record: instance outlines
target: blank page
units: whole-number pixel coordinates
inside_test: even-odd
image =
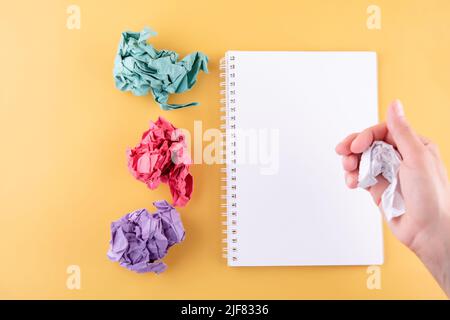
[[[252,52],[230,51],[225,55],[228,62],[227,92],[234,90],[235,117],[237,150],[236,155],[236,204],[237,212],[235,230],[236,243],[228,243],[228,250],[234,249],[234,259],[227,259],[230,266],[332,265],[370,265],[383,263],[382,218],[369,194],[363,190],[349,190],[345,185],[341,159],[334,152],[336,144],[350,133],[361,130],[378,122],[377,101],[377,69],[376,52]]]

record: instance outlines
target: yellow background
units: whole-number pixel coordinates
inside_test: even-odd
[[[180,210],[187,232],[187,240],[171,249],[165,260],[170,268],[161,275],[133,273],[106,259],[110,222],[135,209],[145,207],[151,209],[153,200],[171,199],[166,184],[152,192],[129,174],[126,166],[125,149],[135,145],[151,119],[162,115],[179,127],[192,130],[194,121],[202,120],[204,129],[219,127],[219,90],[218,61],[226,50],[373,50],[379,53],[379,82],[380,116],[383,120],[388,102],[397,97],[403,99],[408,117],[417,129],[440,145],[445,164],[450,168],[450,2],[446,0],[301,1],[129,0],[125,1],[73,0],[12,1],[0,0],[0,69],[0,137],[2,152],[0,160],[0,298],[129,298],[146,299],[169,298],[376,298],[445,298],[444,294],[417,258],[405,248],[385,229],[385,263],[382,267],[382,290],[366,289],[366,267],[296,267],[228,268],[221,256],[221,234],[219,166],[194,165],[195,190],[191,202]],[[125,30],[140,30],[147,25],[157,30],[158,36],[150,41],[157,47],[175,50],[183,55],[200,49],[210,57],[210,74],[201,74],[193,91],[171,98],[172,102],[200,101],[202,106],[169,112],[161,111],[151,97],[137,97],[115,89],[112,75],[113,61],[121,32]],[[379,5],[382,11],[382,30],[368,30],[366,9],[371,4]],[[81,7],[81,30],[66,29],[67,7],[70,3]],[[81,290],[68,290],[66,268],[73,264],[81,267]]]

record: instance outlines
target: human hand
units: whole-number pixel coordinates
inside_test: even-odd
[[[432,273],[445,291],[450,297],[450,186],[445,167],[440,157],[437,146],[428,139],[420,136],[413,130],[406,120],[401,102],[396,100],[389,106],[387,118],[387,122],[376,125],[361,132],[351,134],[336,146],[336,151],[342,158],[346,184],[350,188],[356,188],[358,183],[358,169],[361,153],[368,149],[374,141],[381,140],[393,145],[398,150],[402,157],[402,162],[399,169],[399,180],[403,197],[405,202],[406,214],[392,219],[388,224],[394,235],[404,244],[416,253]],[[379,175],[377,184],[367,189],[380,209],[381,196],[388,185],[387,181]]]

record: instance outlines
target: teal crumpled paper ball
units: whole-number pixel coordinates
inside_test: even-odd
[[[141,96],[146,95],[150,90],[154,98],[160,105],[163,110],[170,110],[197,105],[199,104],[195,102],[184,104],[168,104],[167,101],[170,94],[175,93],[181,93],[190,89],[196,82],[199,71],[208,72],[207,66],[208,58],[205,54],[198,52],[191,53],[178,62],[178,53],[168,50],[164,50],[158,51],[151,45],[146,42],[150,37],[157,34],[147,27],[140,32],[124,32],[121,37],[113,71],[116,87],[122,91],[131,91],[134,95]]]

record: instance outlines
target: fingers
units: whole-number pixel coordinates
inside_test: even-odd
[[[342,142],[337,145],[335,149],[338,154],[342,156],[342,165],[345,171],[345,178],[346,184],[349,188],[353,189],[357,187],[358,181],[358,170],[357,170],[359,163],[359,155],[352,154],[350,147],[353,141],[358,135],[358,133],[353,133],[345,138]]]
[[[342,156],[342,166],[346,172],[345,177],[346,183],[349,188],[356,188],[358,181],[358,167],[360,158],[360,154],[367,150],[375,141],[385,141],[398,149],[402,155],[403,159],[410,159],[420,155],[425,148],[424,145],[428,143],[425,139],[421,140],[417,134],[413,131],[407,122],[403,112],[403,108],[400,101],[396,100],[389,106],[387,123],[382,123],[366,129],[360,133],[354,133],[346,137],[342,142],[337,145],[335,149],[338,154]],[[379,187],[373,188],[374,196],[378,196],[378,188],[386,188],[382,183]],[[437,153],[431,146],[431,152]]]
[[[402,155],[403,159],[412,158],[421,153],[424,149],[424,145],[408,123],[404,115],[403,106],[399,100],[395,100],[388,108],[387,127],[393,138],[398,149]]]
[[[350,146],[353,141],[358,134],[359,133],[353,133],[348,136],[341,142],[337,145],[335,149],[336,153],[343,156],[351,154]]]
[[[358,183],[358,171],[356,170],[354,171],[345,173],[345,178],[346,184],[350,189],[354,189],[357,187]]]
[[[354,133],[346,137],[342,142],[337,145],[335,149],[338,154],[342,156],[342,165],[345,172],[345,180],[348,187],[352,189],[357,187],[358,183],[358,169],[360,158],[360,154],[369,148],[373,141],[378,140],[384,140],[388,135],[386,123],[383,123],[369,128],[360,133]]]
[[[374,141],[379,140],[384,140],[387,135],[387,127],[385,123],[379,124],[366,129],[354,138],[353,142],[351,144],[350,149],[352,153],[362,153],[370,147]]]
[[[386,123],[382,123],[366,129],[360,133],[353,133],[345,138],[345,139],[336,146],[335,151],[340,155],[346,156],[352,154],[358,154],[363,152],[368,149],[373,142],[379,140],[383,140],[395,146],[395,143],[391,135],[388,131]]]
[[[354,133],[345,138],[341,143],[337,145],[336,150],[338,154],[342,155],[342,165],[345,171],[345,178],[346,184],[349,188],[353,189],[357,187],[358,181],[358,170],[357,170],[359,163],[359,155],[351,154],[350,147],[351,143],[358,133]]]
[[[355,170],[358,168],[359,160],[359,156],[358,156],[354,154],[350,154],[352,155],[344,156],[342,158],[342,163],[344,170],[350,172]]]

